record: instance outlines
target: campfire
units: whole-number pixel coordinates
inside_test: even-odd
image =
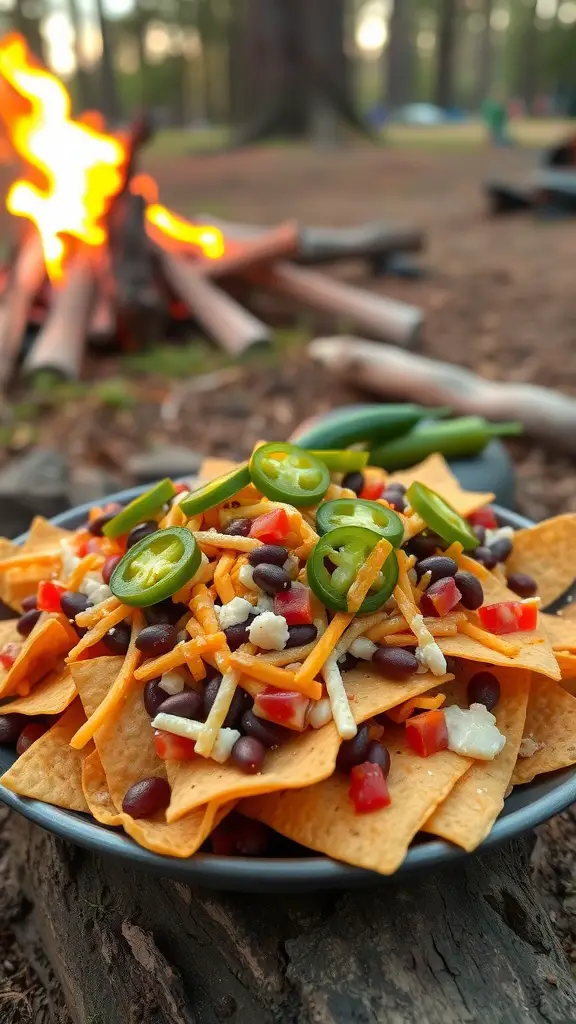
[[[73,118],[70,97],[64,85],[35,59],[23,38],[13,33],[0,41],[0,115],[5,135],[21,165],[21,175],[8,190],[5,207],[13,216],[17,241],[2,274],[0,308],[0,388],[6,388],[20,359],[28,326],[38,329],[21,365],[27,375],[49,370],[70,379],[78,376],[87,342],[112,340],[125,350],[135,350],[163,337],[171,320],[192,319],[218,344],[232,356],[271,341],[271,328],[240,303],[261,290],[284,296],[298,307],[307,307],[355,326],[369,336],[405,345],[412,343],[422,322],[420,310],[317,272],[302,264],[361,256],[380,266],[392,254],[420,249],[422,232],[376,224],[346,230],[301,229],[291,220],[272,228],[189,221],[161,204],[155,180],[137,170],[138,153],[151,135],[144,118],[123,131],[109,131],[101,115],[93,110]]]

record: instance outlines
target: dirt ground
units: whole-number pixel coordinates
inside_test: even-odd
[[[352,268],[352,279],[424,308],[426,324],[421,352],[476,369],[485,377],[537,382],[576,396],[576,293],[574,287],[574,223],[539,222],[528,216],[492,221],[485,216],[482,181],[491,176],[511,176],[520,181],[536,163],[536,154],[524,149],[497,152],[413,149],[355,148],[334,154],[272,148],[252,152],[168,160],[156,154],[147,163],[160,182],[163,201],[181,212],[210,211],[219,216],[266,223],[292,217],[311,224],[351,224],[376,218],[421,226],[427,231],[426,279],[406,282],[386,277],[369,282],[361,268]],[[259,437],[282,438],[306,415],[359,397],[309,363],[301,340],[330,325],[305,317],[274,355],[216,379],[215,390],[200,391],[184,381],[181,357],[150,359],[145,365],[108,358],[90,364],[100,379],[129,372],[128,399],[102,400],[102,393],[66,395],[29,425],[19,397],[18,427],[5,450],[5,457],[36,440],[58,446],[76,460],[104,468],[124,483],[126,459],[136,451],[164,444],[186,444],[205,454],[244,456]],[[569,811],[540,830],[536,873],[567,953],[576,966],[575,882],[576,816]],[[576,508],[576,478],[572,461],[523,440],[511,446],[518,477],[519,510],[535,518]],[[35,988],[17,954],[9,952],[13,937],[8,924],[0,936],[0,1007],[5,1024],[41,1020],[34,1008]],[[223,360],[203,353],[194,365],[204,371],[220,370]],[[5,1010],[15,992],[13,1010]]]

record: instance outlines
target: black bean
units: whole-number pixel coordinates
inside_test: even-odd
[[[459,661],[457,657],[448,655],[445,655],[446,668],[446,672],[455,675],[459,667]]]
[[[384,676],[393,679],[405,679],[414,673],[418,667],[418,663],[412,650],[402,648],[384,647],[379,647],[373,656],[371,664],[375,667],[378,672]]]
[[[283,566],[288,557],[288,552],[286,548],[280,545],[264,544],[249,553],[248,558],[250,565],[255,567],[264,563],[281,567]]]
[[[75,591],[64,591],[61,596],[60,601],[62,611],[67,618],[74,619],[76,615],[86,610],[90,605],[90,599],[85,595]]]
[[[403,495],[398,490],[386,489],[381,496],[383,500],[387,502],[392,508],[398,512],[404,512],[407,504]]]
[[[512,552],[513,545],[511,539],[508,537],[502,537],[489,545],[490,549],[492,552],[498,563],[502,563],[506,561]]]
[[[20,635],[27,637],[31,633],[38,621],[42,613],[37,609],[33,609],[24,613],[18,620],[16,628]]]
[[[471,610],[475,610],[482,605],[484,598],[483,588],[481,582],[471,573],[463,571],[458,571],[455,577],[455,582],[457,587],[461,594],[461,602],[464,607]]]
[[[532,577],[524,573],[511,573],[507,578],[508,587],[515,593],[522,598],[527,598],[536,594],[538,588],[537,583]]]
[[[121,506],[118,505],[115,509],[102,514],[87,524],[87,529],[93,536],[98,537],[103,536],[103,527],[114,518],[115,518],[120,510]]]
[[[234,520],[227,526],[223,532],[228,535],[237,536],[248,536],[250,532],[254,520],[247,518],[240,518]]]
[[[162,601],[144,608],[145,617],[148,625],[164,624],[166,623],[174,625],[188,610],[186,605],[174,602],[169,598]]]
[[[166,623],[158,623],[143,628],[136,639],[136,648],[148,657],[158,657],[171,651],[177,643],[177,631],[174,626]]]
[[[472,531],[478,539],[480,545],[484,545],[486,537],[486,528],[481,525],[476,525],[472,527]]]
[[[16,714],[4,715],[0,714],[0,745],[14,745],[27,722],[30,723],[30,718],[22,714]]]
[[[165,699],[158,710],[162,713],[174,715],[193,720],[201,720],[203,708],[203,695],[192,689],[186,689],[179,693],[172,695],[165,695]]]
[[[260,772],[264,763],[266,752],[264,744],[254,737],[242,736],[236,742],[232,748],[231,757],[232,763],[243,772],[247,774],[255,774]]]
[[[40,721],[29,721],[21,731],[16,744],[16,753],[20,756],[49,729],[48,724]]]
[[[23,598],[21,602],[22,611],[26,612],[37,608],[37,599],[35,595],[30,595],[30,596]]]
[[[406,550],[408,554],[413,555],[420,561],[428,558],[434,556],[439,545],[438,540],[435,536],[428,536],[424,534],[420,534],[409,541]]]
[[[489,712],[495,707],[498,702],[500,695],[500,684],[497,678],[492,674],[488,672],[480,672],[473,676],[469,681],[467,687],[467,697],[469,705],[476,703],[483,704]]]
[[[255,715],[252,710],[248,709],[243,712],[241,720],[241,729],[243,733],[260,741],[266,747],[272,748],[280,745],[295,735],[292,731],[277,724],[266,720]]]
[[[155,717],[161,705],[167,698],[166,691],[159,686],[160,676],[149,681],[145,684],[143,697],[146,710],[150,717]]]
[[[478,547],[471,553],[473,558],[489,570],[493,569],[497,563],[497,559],[490,548],[482,545]]]
[[[158,531],[158,523],[155,521],[148,521],[138,525],[131,530],[126,539],[126,548],[129,549],[143,539],[143,538],[151,535]]]
[[[345,475],[342,480],[342,487],[350,489],[357,495],[359,495],[363,489],[365,480],[364,479],[364,475],[359,471],[352,471]]]
[[[177,643],[183,643],[188,642],[191,638],[189,634],[185,628],[178,630],[177,637]]]
[[[390,755],[388,750],[379,741],[371,741],[366,752],[365,761],[372,763],[377,764],[381,767],[384,777],[387,778],[390,770]]]
[[[407,489],[406,486],[399,482],[395,481],[389,481],[386,486],[386,490],[390,492],[398,492],[401,496],[405,495]]]
[[[231,651],[235,651],[243,644],[249,642],[249,637],[248,633],[250,626],[254,619],[254,616],[247,618],[245,621],[226,628],[224,631],[228,645]]]
[[[433,584],[447,577],[454,577],[458,571],[458,563],[453,559],[443,555],[434,555],[416,563],[415,569],[419,580],[427,572],[431,572],[430,584]]]
[[[250,703],[251,699],[245,691],[238,687],[236,690],[229,709],[223,723],[225,727],[232,728],[239,728],[240,719]],[[206,684],[202,700],[202,708],[204,717],[207,718],[212,708],[218,692],[222,678],[220,673]]]
[[[235,851],[238,855],[256,857],[264,855],[270,846],[272,835],[271,829],[261,822],[245,818],[239,815],[234,829],[235,843]]]
[[[348,772],[355,766],[363,763],[366,759],[367,752],[370,745],[369,728],[368,723],[358,726],[358,731],[353,738],[343,741],[339,749],[336,762],[336,767],[339,771]]]
[[[341,672],[349,671],[357,667],[358,661],[359,659],[355,658],[350,652],[346,652],[346,654],[342,658],[338,660],[338,666]]]
[[[114,571],[121,560],[122,556],[118,555],[113,555],[106,559],[101,572],[104,584],[108,585]]]
[[[108,631],[103,637],[103,642],[110,652],[115,655],[125,655],[129,647],[131,632],[130,627],[126,624],[122,622],[108,630]]]
[[[257,566],[253,572],[253,577],[254,583],[258,586],[266,593],[272,595],[289,590],[292,582],[290,577],[284,569],[276,565],[263,563]]]
[[[289,637],[284,648],[292,648],[306,645],[314,641],[317,637],[318,630],[314,624],[299,624],[288,627]]]
[[[171,792],[168,782],[164,779],[156,777],[141,780],[130,787],[123,798],[122,808],[125,813],[136,819],[151,817],[155,813],[166,808],[170,804]]]

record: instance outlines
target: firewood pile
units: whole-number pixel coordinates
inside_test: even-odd
[[[487,182],[485,188],[491,214],[497,216],[529,211],[539,216],[551,217],[572,216],[576,214],[576,133],[544,151],[540,166],[533,171],[526,183],[514,183],[497,180]]]
[[[357,328],[369,336],[404,346],[413,345],[422,324],[421,310],[312,270],[309,265],[361,257],[379,269],[392,256],[422,249],[423,232],[376,223],[343,229],[301,228],[291,220],[271,228],[229,223],[210,223],[200,214],[195,222],[182,218],[159,202],[156,181],[138,171],[138,156],[151,134],[145,119],[136,121],[128,130],[109,133],[100,115],[92,111],[73,119],[69,94],[61,82],[35,61],[21,36],[11,35],[0,41],[0,120],[21,166],[21,176],[9,189],[5,205],[21,229],[9,259],[0,272],[0,388],[5,389],[19,365],[26,376],[51,371],[71,380],[79,376],[87,343],[112,344],[130,352],[163,338],[171,322],[190,318],[227,353],[237,357],[250,348],[271,344],[272,329],[248,308],[253,296],[263,292],[288,299],[294,308],[308,308]]]

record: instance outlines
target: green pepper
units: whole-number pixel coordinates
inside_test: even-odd
[[[317,423],[313,423],[296,438],[299,445],[308,449],[322,448],[327,449],[336,448],[340,449],[357,442],[368,441],[382,441],[400,436],[410,430],[424,417],[440,417],[449,414],[450,410],[446,407],[427,409],[418,405],[407,403],[400,404],[382,404],[338,409],[328,414]]]
[[[324,605],[334,611],[346,611],[348,591],[375,546],[382,538],[381,534],[363,527],[348,526],[335,529],[323,535],[316,544],[307,562],[307,581],[314,594]],[[398,578],[398,564],[395,552],[391,551],[375,581],[357,614],[364,614],[375,611],[383,605],[392,594]],[[326,565],[326,561],[334,567],[333,571]]]
[[[165,503],[175,496],[176,490],[172,481],[166,478],[146,492],[135,499],[125,507],[112,519],[103,526],[103,533],[109,538],[114,539],[129,532],[140,523],[153,517]]]
[[[374,448],[370,453],[370,464],[392,471],[412,466],[432,454],[437,452],[447,457],[467,456],[477,454],[483,450],[492,438],[500,436],[511,436],[519,434],[522,428],[520,423],[490,423],[481,417],[471,416],[440,422],[423,422],[402,436]]]
[[[375,531],[385,538],[395,547],[399,547],[403,538],[403,525],[398,515],[391,509],[374,501],[359,499],[340,498],[322,503],[318,508],[316,515],[316,524],[318,533],[322,535],[337,528],[345,526],[360,526]]]
[[[340,450],[309,450],[309,453],[326,465],[331,472],[341,473],[345,474],[355,471],[360,471],[368,464],[368,452],[351,449],[344,449]]]
[[[112,574],[109,585],[114,596],[127,605],[138,607],[147,607],[170,597],[194,577],[201,563],[201,552],[192,533],[183,527],[171,527],[146,537],[128,550]]]
[[[330,484],[330,472],[326,465],[312,454],[305,450],[289,443],[272,442],[261,446],[254,451],[250,460],[250,475],[253,483],[266,497],[272,500],[289,503],[298,508],[317,504],[325,494]]]
[[[411,506],[425,522],[428,527],[436,533],[448,544],[460,542],[465,550],[472,550],[478,547],[479,542],[468,523],[440,495],[420,482],[415,481],[411,484],[406,493],[406,497]]]
[[[207,483],[193,492],[180,502],[180,507],[186,516],[194,516],[232,498],[239,491],[250,483],[250,475],[247,461],[233,470]]]

